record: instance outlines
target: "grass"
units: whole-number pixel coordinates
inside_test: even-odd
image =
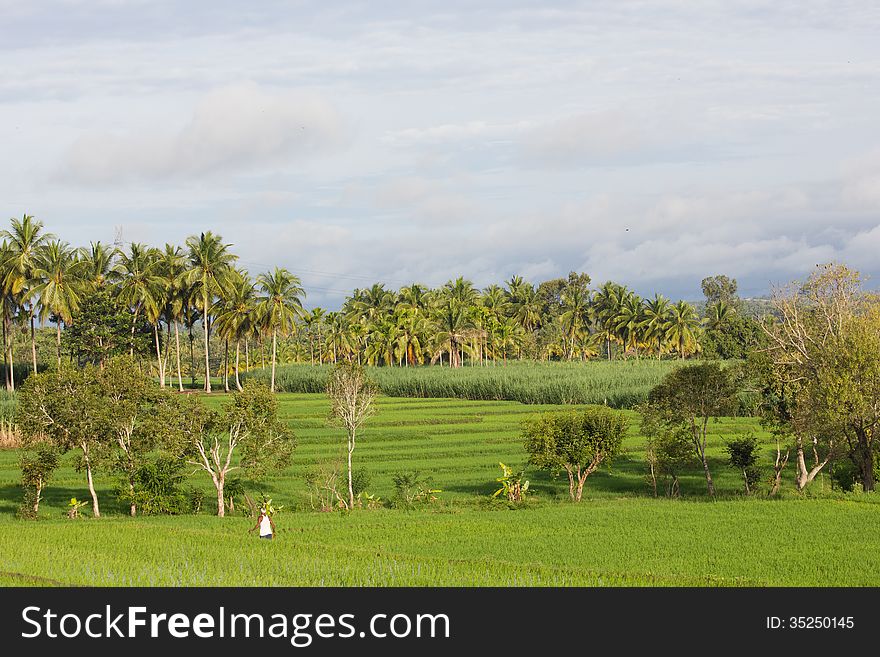
[[[508,402],[383,398],[356,451],[356,463],[373,474],[369,490],[386,499],[393,493],[392,475],[402,469],[420,469],[432,475],[442,501],[429,508],[412,512],[384,509],[348,514],[310,512],[303,474],[316,463],[342,457],[341,432],[326,425],[328,403],[324,395],[282,394],[282,417],[294,428],[300,442],[291,467],[258,486],[286,508],[278,518],[279,539],[262,542],[245,532],[253,522],[237,514],[221,520],[204,513],[196,516],[127,518],[121,505],[111,499],[112,478],[98,477],[105,519],[72,521],[61,518],[69,497],[87,498],[83,474],[74,471],[70,456],[50,487],[40,522],[24,522],[13,517],[19,498],[16,450],[0,451],[0,585],[82,584],[87,585],[596,585],[880,585],[880,506],[876,495],[831,495],[822,477],[814,484],[813,497],[800,498],[787,489],[785,499],[742,498],[738,474],[723,464],[725,438],[753,431],[764,440],[762,462],[769,468],[769,438],[752,418],[727,418],[711,425],[710,454],[720,500],[708,501],[702,476],[696,468],[682,479],[683,500],[653,499],[644,480],[644,448],[633,413],[624,453],[612,466],[589,477],[581,505],[566,502],[568,483],[528,470],[536,502],[515,512],[486,504],[500,472],[498,461],[520,466],[526,461],[518,430],[522,418],[545,407]],[[209,480],[197,474],[192,480],[210,492]]]
[[[480,367],[467,365],[456,369],[437,366],[407,367],[372,367],[369,372],[387,396],[415,398],[452,398],[474,400],[503,400],[542,404],[603,404],[616,408],[629,408],[645,399],[648,393],[669,372],[681,365],[679,361],[643,359],[626,361],[575,363],[553,362],[546,363],[518,362]],[[327,373],[332,366],[316,366],[301,364],[279,367],[276,373],[276,390],[295,393],[319,393],[325,389]],[[252,371],[248,376],[268,381],[269,373],[269,369]]]

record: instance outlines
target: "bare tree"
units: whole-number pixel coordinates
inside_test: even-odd
[[[335,367],[328,378],[327,391],[331,404],[331,419],[347,431],[348,499],[348,509],[354,508],[354,498],[352,470],[352,457],[356,444],[357,431],[370,416],[375,412],[374,401],[378,393],[378,387],[367,376],[362,366],[348,362],[342,362]]]

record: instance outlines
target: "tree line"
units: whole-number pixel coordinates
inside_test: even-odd
[[[29,335],[29,371],[38,371],[37,324],[55,323],[55,360],[59,368],[65,354],[80,365],[88,362],[102,365],[114,355],[149,357],[162,386],[174,383],[183,391],[185,370],[194,385],[197,372],[204,377],[204,391],[211,392],[211,374],[220,374],[225,390],[242,388],[240,373],[252,367],[252,346],[259,348],[261,368],[265,365],[264,350],[269,351],[272,391],[277,362],[337,363],[343,361],[392,367],[431,364],[454,367],[503,363],[509,359],[568,360],[662,357],[688,358],[700,353],[712,358],[739,358],[764,338],[758,321],[742,313],[735,280],[720,275],[703,280],[706,305],[702,317],[694,305],[657,295],[644,299],[625,286],[610,281],[593,290],[588,274],[574,273],[534,285],[518,276],[480,290],[461,276],[435,289],[416,283],[392,291],[380,283],[352,292],[337,311],[304,308],[305,291],[299,278],[283,267],[253,277],[237,264],[231,245],[210,231],[189,237],[183,247],[166,243],[162,249],[137,243],[115,248],[97,241],[77,249],[46,231],[42,222],[26,214],[0,233],[0,299],[7,390],[15,389],[15,332]],[[196,364],[197,342],[201,364]]]

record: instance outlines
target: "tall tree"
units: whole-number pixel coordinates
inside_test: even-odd
[[[58,368],[61,368],[61,324],[71,325],[79,309],[83,280],[84,262],[77,259],[77,252],[64,242],[53,240],[38,251],[35,275],[36,284],[33,289],[33,295],[38,301],[40,320],[44,321],[53,315],[56,323],[56,347]]]
[[[8,242],[8,249],[6,253],[9,281],[9,288],[17,303],[27,314],[30,324],[30,331],[33,371],[37,372],[37,357],[35,333],[35,305],[33,289],[36,284],[36,273],[39,249],[55,236],[45,232],[43,223],[24,213],[22,219],[12,218],[10,230],[0,231],[0,237]]]
[[[204,339],[205,363],[205,392],[211,393],[210,344],[210,330],[212,307],[216,298],[222,294],[229,282],[233,264],[238,257],[229,251],[231,244],[224,244],[220,236],[208,231],[196,236],[190,236],[186,241],[190,264],[190,268],[186,276],[187,283],[192,286],[193,296],[200,301]]]
[[[275,387],[277,336],[279,331],[286,334],[294,329],[296,319],[304,317],[304,312],[302,302],[305,292],[298,277],[292,274],[286,269],[276,267],[273,272],[261,274],[257,279],[257,283],[265,296],[259,301],[258,308],[265,325],[272,335],[271,384],[270,388],[274,393]]]

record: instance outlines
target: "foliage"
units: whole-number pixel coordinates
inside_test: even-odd
[[[516,503],[523,502],[526,498],[529,487],[529,480],[523,480],[524,476],[524,470],[514,474],[513,469],[503,463],[499,463],[502,470],[502,476],[496,479],[496,482],[500,483],[501,487],[493,493],[492,497],[496,499],[499,495],[503,495],[508,501]]]
[[[572,501],[580,501],[585,480],[604,461],[608,466],[621,449],[622,440],[627,428],[627,422],[622,414],[603,407],[594,406],[578,410],[544,413],[525,422],[523,429],[523,436],[530,464],[553,473],[567,472],[569,480],[569,494]]]
[[[369,367],[369,377],[375,380],[383,395],[414,398],[454,398],[474,400],[506,400],[532,404],[601,404],[616,408],[629,408],[645,400],[649,391],[661,381],[664,376],[682,365],[675,361],[649,360],[577,363],[509,363],[505,366],[465,367],[454,369],[432,366],[400,368]],[[317,393],[326,391],[328,369],[303,365],[290,365],[279,368],[276,378],[277,390],[296,393]],[[247,376],[268,382],[268,376],[258,370]]]
[[[395,492],[392,503],[394,507],[407,510],[412,510],[418,507],[438,502],[437,494],[443,491],[433,488],[433,478],[417,470],[408,470],[395,473],[392,478]]]
[[[684,426],[671,427],[665,426],[658,426],[647,428],[644,419],[642,432],[647,436],[646,449],[646,461],[649,471],[649,478],[655,498],[658,493],[657,488],[658,480],[662,483],[667,497],[678,497],[680,493],[680,477],[684,471],[696,464],[690,433]]]
[[[23,500],[18,514],[24,518],[35,519],[38,515],[43,492],[59,463],[58,451],[48,444],[38,444],[33,451],[23,453],[20,459],[21,481],[23,492]]]
[[[140,356],[149,356],[151,347],[152,331],[150,325],[144,317],[135,325],[134,340],[132,342],[132,318],[127,307],[120,303],[109,289],[101,289],[83,297],[76,314],[76,321],[67,326],[62,334],[62,346],[75,362],[81,365],[90,364],[103,366],[110,358],[127,354],[132,350]]]
[[[74,497],[69,500],[68,504],[68,508],[67,515],[68,519],[78,519],[82,517],[80,511],[84,507],[88,504],[86,501],[81,501]]]
[[[128,480],[120,482],[117,488],[117,499],[129,506],[136,506],[143,515],[156,515],[160,514],[177,515],[193,512],[193,505],[191,496],[182,485],[187,476],[181,462],[177,459],[161,456],[139,466],[134,473],[134,487],[130,489]]]
[[[642,414],[652,416],[644,421],[674,431],[685,427],[690,433],[690,440],[695,453],[703,467],[709,495],[715,495],[715,490],[706,455],[708,426],[709,419],[729,414],[737,407],[737,388],[729,370],[716,363],[701,363],[684,367],[671,373],[650,392],[647,404],[642,407]]]
[[[750,495],[760,478],[760,471],[756,466],[759,457],[757,449],[757,438],[753,435],[748,435],[743,437],[729,441],[725,448],[729,455],[728,463],[732,467],[740,471],[743,476],[745,493]]]

